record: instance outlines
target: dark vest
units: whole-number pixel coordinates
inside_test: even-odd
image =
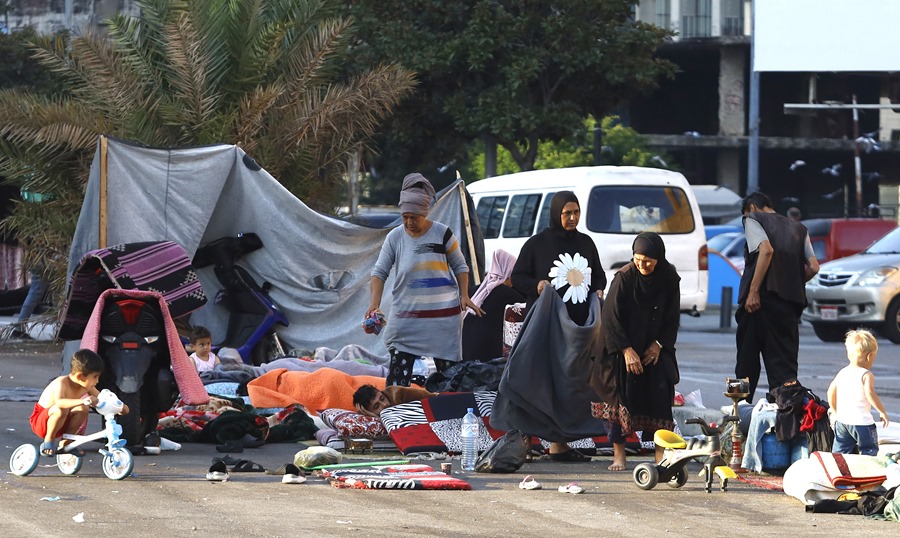
[[[808,231],[805,226],[777,213],[757,212],[747,216],[760,223],[774,251],[767,273],[760,287],[760,294],[768,293],[777,295],[782,299],[796,304],[803,308],[807,305],[805,290],[805,239]],[[759,251],[749,253],[745,246],[745,267],[740,283],[738,303],[743,305],[749,292],[749,287],[755,272]]]

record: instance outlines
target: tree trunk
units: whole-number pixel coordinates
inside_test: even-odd
[[[497,143],[495,137],[487,133],[484,137],[485,152],[484,153],[485,157],[484,170],[485,177],[493,177],[497,175]]]

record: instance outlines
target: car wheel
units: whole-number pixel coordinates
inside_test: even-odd
[[[895,298],[887,309],[883,330],[883,334],[893,343],[900,344],[900,298]]]
[[[813,322],[812,325],[816,336],[821,340],[825,342],[843,342],[845,338],[845,334],[847,329],[843,324],[827,323],[817,323]]]

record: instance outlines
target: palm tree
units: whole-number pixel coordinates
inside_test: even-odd
[[[21,90],[0,90],[0,175],[25,190],[42,194],[42,203],[17,202],[14,212],[0,227],[30,241],[32,259],[52,266],[56,289],[63,288],[65,259],[74,229],[98,135],[106,134],[155,146],[178,146],[217,143],[237,143],[297,196],[313,207],[324,208],[332,203],[350,152],[366,148],[377,126],[415,85],[413,73],[396,65],[381,65],[351,76],[342,71],[342,60],[350,51],[352,20],[341,16],[340,0],[141,0],[141,17],[118,16],[106,22],[106,36],[94,31],[68,40],[59,37],[35,39],[35,58],[58,77],[61,89],[54,97]]]

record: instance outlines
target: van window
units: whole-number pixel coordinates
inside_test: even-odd
[[[541,194],[530,194],[526,195],[519,195],[513,196],[503,228],[503,237],[530,237],[533,231],[541,196]]]
[[[480,199],[477,208],[477,213],[479,221],[482,227],[482,231],[484,239],[499,238],[501,225],[508,200],[508,196],[493,196]]]
[[[587,210],[587,227],[591,232],[628,234],[651,231],[663,234],[680,234],[693,232],[695,226],[694,217],[686,194],[681,188],[660,186],[616,186],[595,186],[590,192]]]
[[[538,219],[538,223],[537,228],[535,233],[540,232],[549,227],[550,204],[553,197],[556,193],[554,192],[550,192],[545,195],[544,202],[541,208]]]

